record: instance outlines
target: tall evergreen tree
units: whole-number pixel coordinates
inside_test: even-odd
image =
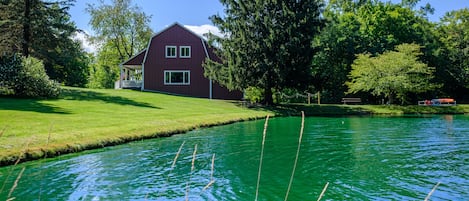
[[[223,16],[215,15],[211,17],[212,21],[226,36],[214,39],[220,47],[217,55],[223,59],[223,64],[208,60],[205,65],[205,75],[230,88],[242,90],[248,87],[258,87],[264,89],[264,103],[273,104],[272,90],[280,90],[284,88],[305,89],[310,83],[311,61],[314,54],[312,43],[314,36],[318,34],[323,25],[323,21],[320,16],[322,5],[321,0],[221,0],[226,12]]]
[[[86,55],[79,43],[73,40],[72,36],[78,31],[76,26],[70,19],[69,9],[73,4],[75,0],[59,0],[55,1],[43,0],[5,0],[0,3],[0,7],[2,11],[0,15],[0,30],[3,34],[0,38],[0,53],[6,53],[19,52],[26,56],[33,56],[43,61],[47,73],[51,78],[67,85],[82,86],[86,83],[86,76],[88,68],[87,63],[81,62]]]

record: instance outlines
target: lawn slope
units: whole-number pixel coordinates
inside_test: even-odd
[[[256,118],[261,118],[274,113],[260,109],[248,109],[240,106],[235,102],[184,97],[145,92],[126,90],[97,90],[65,87],[60,99],[50,100],[0,98],[0,165],[12,164],[20,157],[22,161],[41,158],[46,156],[51,156],[122,143],[135,140],[179,133],[201,127],[215,125]]]

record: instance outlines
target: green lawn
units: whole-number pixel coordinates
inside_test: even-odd
[[[184,132],[195,128],[257,118],[264,118],[267,114],[300,115],[299,111],[305,111],[305,115],[353,115],[382,114],[389,115],[437,113],[454,114],[469,113],[469,105],[462,105],[447,107],[359,105],[304,105],[297,104],[283,105],[266,109],[258,107],[250,108],[242,107],[239,102],[193,98],[127,90],[99,90],[65,87],[61,97],[55,100],[0,98],[0,166],[14,163],[21,156],[22,161],[41,158],[46,154],[50,156],[123,143],[130,141]]]
[[[200,127],[256,118],[261,118],[274,113],[260,109],[248,109],[240,106],[235,102],[184,97],[145,92],[126,90],[97,90],[65,87],[60,99],[50,100],[0,98],[0,165],[11,164],[20,156],[25,160],[34,159],[44,157],[44,151],[48,156],[126,142],[133,140],[177,133]]]

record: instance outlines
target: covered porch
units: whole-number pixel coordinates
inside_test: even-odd
[[[142,66],[134,66],[122,65],[120,69],[120,73],[119,88],[126,88],[139,89],[142,87],[143,79],[142,70]]]
[[[146,51],[147,50],[143,50],[133,57],[130,58],[126,61],[120,64],[120,78],[118,82],[116,84],[116,88],[127,89],[142,89],[143,85],[143,62]]]

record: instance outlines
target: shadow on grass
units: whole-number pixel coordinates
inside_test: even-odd
[[[6,110],[25,111],[29,111],[41,113],[45,113],[66,114],[70,114],[70,112],[62,108],[54,106],[53,105],[41,102],[41,99],[34,99],[18,98],[4,97],[0,97],[0,110]]]
[[[162,109],[147,103],[138,102],[125,97],[108,95],[108,94],[92,91],[66,88],[62,90],[62,94],[58,100],[69,100],[92,101],[101,101],[103,102],[121,105],[130,105],[139,107],[143,107],[157,109]],[[52,104],[44,103],[44,99],[17,98],[9,97],[0,97],[0,110],[32,111],[33,112],[43,113],[66,114],[71,114],[71,112],[66,109],[59,107],[55,106]]]
[[[114,96],[94,91],[76,89],[68,88],[64,88],[66,89],[62,89],[62,93],[60,97],[61,99],[68,100],[91,101],[102,101],[102,102],[115,104],[122,105],[129,105],[139,107],[143,107],[157,109],[161,109],[160,107],[156,107],[150,104],[136,101],[131,99],[119,96]]]

